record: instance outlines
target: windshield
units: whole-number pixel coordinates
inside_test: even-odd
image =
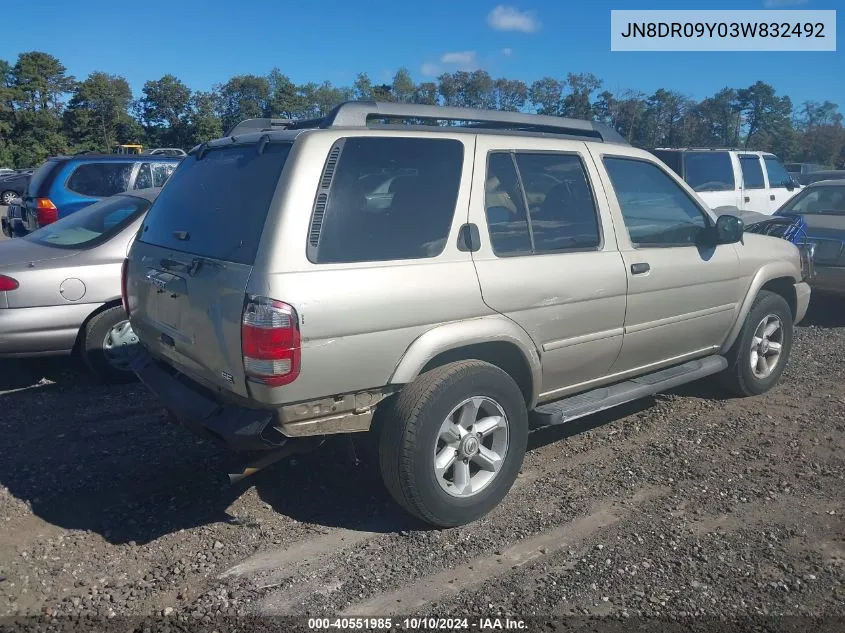
[[[132,196],[117,196],[100,201],[29,234],[23,238],[39,244],[61,248],[86,249],[102,244],[117,234],[148,210],[152,201]]]
[[[842,185],[828,186],[821,186],[804,190],[789,201],[778,213],[792,213],[810,215],[810,214],[839,215],[845,216],[845,181]]]
[[[200,160],[195,154],[185,158],[170,178],[147,217],[139,239],[146,243],[195,255],[252,265],[272,198],[291,147],[290,143],[271,143],[260,152],[256,144],[209,149]]]

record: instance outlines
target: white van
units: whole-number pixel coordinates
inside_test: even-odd
[[[744,211],[752,211],[770,215],[798,192],[799,187],[777,156],[766,152],[728,149],[684,148],[677,149],[659,148],[652,152],[684,179],[707,205],[714,209],[725,206],[733,206]]]

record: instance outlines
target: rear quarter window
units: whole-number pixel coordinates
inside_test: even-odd
[[[342,148],[327,197],[324,193],[318,194],[309,237],[309,259],[316,263],[345,263],[399,260],[434,257],[443,252],[451,227],[460,184],[463,159],[463,144],[453,139],[357,137],[344,139],[339,143]]]
[[[79,165],[73,170],[66,183],[68,189],[79,194],[92,197],[109,197],[125,191],[129,189],[130,179],[134,164],[130,162],[126,163],[118,162],[106,162],[102,163],[84,163]]]
[[[684,175],[686,181],[696,192],[732,191],[735,187],[735,182],[732,162],[729,152],[708,152],[689,152],[684,155],[685,170]]]

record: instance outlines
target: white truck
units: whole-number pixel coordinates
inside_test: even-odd
[[[712,209],[723,207],[735,207],[743,211],[751,211],[768,215],[772,214],[799,191],[800,186],[787,171],[777,156],[767,152],[726,149],[684,148],[675,149],[659,148],[652,152],[687,182],[704,202]]]

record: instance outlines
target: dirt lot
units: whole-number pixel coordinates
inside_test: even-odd
[[[170,423],[141,386],[107,387],[91,384],[69,370],[35,386],[0,394],[0,614],[164,615],[188,623],[221,614],[322,614],[543,615],[686,616],[845,615],[845,384],[845,302],[817,301],[797,334],[793,358],[782,384],[772,394],[748,400],[722,400],[704,384],[588,419],[576,426],[534,433],[522,475],[502,506],[476,524],[453,530],[429,530],[402,515],[387,497],[374,466],[350,464],[346,441],[332,442],[319,451],[278,464],[233,487],[225,479],[230,457]]]

